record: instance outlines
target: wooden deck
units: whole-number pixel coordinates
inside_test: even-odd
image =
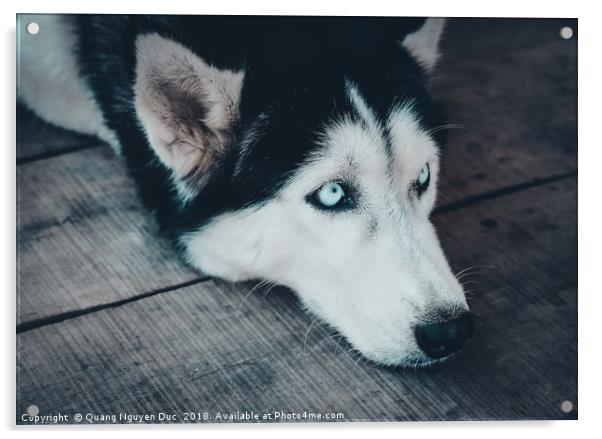
[[[379,369],[347,354],[338,337],[303,313],[292,293],[283,289],[254,289],[252,284],[234,284],[208,278],[186,266],[157,232],[149,214],[143,210],[123,166],[107,147],[96,140],[52,128],[20,108],[18,117],[18,203],[17,424],[30,405],[39,407],[40,414],[178,414],[180,422],[184,412],[285,412],[344,413],[344,421],[540,419],[575,419],[577,415],[577,123],[576,38],[562,41],[558,32],[563,25],[577,28],[576,20],[456,20],[449,24],[436,90],[445,102],[451,122],[466,128],[453,130],[445,156],[438,208],[433,218],[454,272],[473,265],[482,266],[471,280],[469,302],[475,317],[476,333],[457,360],[426,370]],[[574,406],[567,414],[560,407],[567,400]]]

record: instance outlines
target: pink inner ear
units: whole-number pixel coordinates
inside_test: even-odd
[[[200,180],[225,154],[234,126],[238,120],[238,110],[244,73],[218,69],[209,65],[184,46],[155,34],[146,34],[136,40],[137,60],[135,91],[136,110],[150,143],[158,158],[172,171],[177,179]]]

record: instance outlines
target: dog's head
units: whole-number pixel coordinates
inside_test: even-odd
[[[175,228],[192,264],[207,273],[232,280],[263,278],[292,288],[308,310],[341,332],[364,356],[380,364],[416,366],[449,356],[460,348],[473,331],[463,290],[451,271],[429,218],[436,196],[441,121],[424,88],[424,78],[435,65],[443,20],[428,19],[423,26],[398,41],[378,41],[378,46],[351,47],[323,40],[324,49],[313,47],[311,56],[255,54],[241,70],[217,68],[186,46],[154,33],[142,34],[136,40],[135,110],[158,160],[171,172],[179,212]]]

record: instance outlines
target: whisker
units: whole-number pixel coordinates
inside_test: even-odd
[[[334,339],[335,338],[339,336],[339,335],[338,331],[334,331],[324,337],[313,346],[316,347],[328,340]]]
[[[345,355],[349,356],[349,357],[354,363],[354,353],[356,353],[357,352],[351,344],[350,344],[345,348],[344,353]]]
[[[463,274],[474,268],[474,266],[469,266],[469,267],[462,270],[454,274],[454,276],[458,279],[460,279]]]
[[[362,366],[363,364],[367,364],[368,361],[360,352],[356,358],[356,366]]]
[[[309,334],[314,324],[319,318],[317,315],[316,317],[314,317],[309,326],[305,335],[303,349],[303,355],[305,355],[306,351],[306,346]]]
[[[340,335],[340,336],[335,346],[334,352],[335,356],[337,352],[337,349],[341,340],[342,338],[343,340],[343,335]]]
[[[279,285],[277,284],[272,282],[271,284],[264,294],[263,296],[264,300],[270,292],[276,287]]]
[[[258,283],[246,294],[241,302],[238,307],[239,311],[243,306],[244,305],[251,294],[259,288],[270,283],[272,281],[267,280],[263,280]]]
[[[353,356],[352,358],[355,366],[359,366],[359,362],[360,362],[362,358],[362,354],[358,351],[354,349],[353,352]]]
[[[470,274],[474,274],[478,272],[477,269],[481,269],[484,268],[494,270],[496,268],[488,265],[474,265],[460,271],[454,275],[458,281],[462,279],[464,277]],[[469,271],[472,270],[474,271]]]
[[[467,129],[466,125],[458,124],[445,124],[447,125],[442,125],[431,129],[427,132],[430,134],[433,134],[440,131],[450,129],[454,129],[465,130]]]

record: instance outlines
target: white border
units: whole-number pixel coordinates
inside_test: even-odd
[[[307,0],[291,5],[282,2],[257,0],[230,2],[208,2],[200,0],[147,0],[143,2],[118,0],[91,1],[73,0],[24,0],[11,2],[3,1],[1,5],[3,66],[1,70],[4,101],[0,108],[1,129],[5,140],[0,148],[2,172],[1,190],[3,207],[0,247],[2,251],[1,278],[5,281],[3,290],[5,318],[2,325],[5,359],[1,365],[5,385],[0,407],[1,425],[14,435],[15,387],[14,340],[15,240],[15,13],[20,12],[49,12],[202,14],[271,14],[461,16],[579,17],[579,295],[579,421],[553,422],[505,422],[370,424],[309,425],[305,424],[259,425],[159,426],[135,427],[146,435],[163,437],[168,431],[192,433],[196,436],[209,433],[243,433],[249,437],[282,436],[301,436],[339,433],[353,437],[363,437],[371,431],[383,437],[476,437],[506,438],[510,436],[542,433],[546,438],[563,437],[575,434],[587,436],[595,431],[601,387],[598,373],[601,329],[598,323],[601,306],[601,293],[596,274],[599,268],[601,242],[599,229],[602,225],[600,183],[602,156],[599,125],[601,96],[600,89],[601,70],[599,14],[592,2],[506,0],[502,2],[464,1],[406,1],[328,2],[317,0]],[[82,435],[82,426],[78,430],[61,427],[47,430],[26,428],[18,428],[27,437],[36,433],[53,436]],[[99,437],[131,429],[110,427],[87,429],[84,434]]]

